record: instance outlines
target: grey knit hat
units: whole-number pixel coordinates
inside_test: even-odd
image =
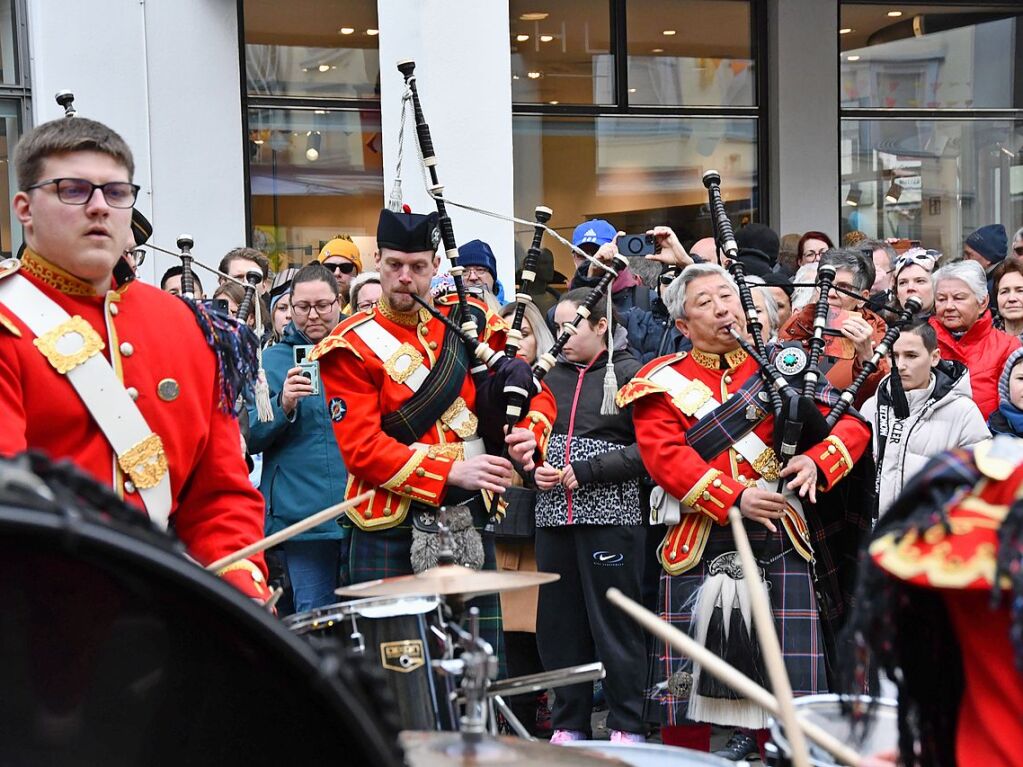
[[[1023,348],[1019,348],[1012,352],[1006,361],[999,379],[998,383],[999,405],[1011,402],[1009,394],[1009,380],[1013,368],[1023,360]]]

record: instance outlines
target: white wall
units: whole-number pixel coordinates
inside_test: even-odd
[[[52,97],[58,90],[72,89],[79,114],[106,123],[119,132],[134,150],[136,165],[135,181],[142,187],[137,206],[154,224],[153,243],[176,252],[176,236],[185,231],[194,237],[196,258],[214,267],[227,250],[245,243],[243,143],[236,2],[229,0],[28,0],[33,107],[36,124],[64,115]],[[141,271],[141,278],[154,282],[176,259],[151,253]],[[202,276],[204,286],[211,283],[209,275]]]
[[[398,60],[415,59],[417,87],[433,139],[439,180],[451,199],[505,214],[513,214],[513,185],[510,46],[507,0],[378,0],[380,37],[381,97],[385,166],[385,199],[393,186],[404,81],[396,66]],[[513,224],[447,206],[459,245],[477,238],[489,243],[497,256],[499,276],[508,293],[514,291]],[[405,161],[402,176],[404,198],[415,212],[426,213],[437,209],[425,190],[412,128],[406,129]],[[532,221],[532,210],[518,212]]]

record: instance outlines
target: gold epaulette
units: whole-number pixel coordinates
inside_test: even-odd
[[[373,318],[374,314],[372,310],[367,310],[356,314],[344,320],[336,327],[332,333],[318,343],[309,353],[308,360],[313,361],[318,360],[328,353],[336,349],[341,348],[351,351],[358,359],[363,360],[361,353],[344,337],[348,332]]]
[[[13,258],[0,261],[0,280],[17,272],[20,267],[20,261]],[[22,334],[20,330],[14,322],[10,315],[7,315],[0,311],[0,328],[4,329],[16,337],[20,338]]]
[[[666,388],[649,380],[652,375],[664,367],[675,363],[685,358],[688,353],[684,351],[652,360],[639,370],[635,376],[619,390],[616,396],[616,403],[618,407],[622,408],[641,398],[650,394],[667,392]]]
[[[1000,481],[1008,478],[1023,462],[1023,440],[1009,435],[998,435],[975,446],[973,453],[975,463],[979,471],[988,478]]]

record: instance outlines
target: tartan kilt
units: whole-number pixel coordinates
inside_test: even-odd
[[[413,574],[410,557],[412,541],[412,522],[407,518],[402,524],[384,530],[364,531],[355,526],[351,531],[351,544],[349,556],[349,566],[350,584],[356,584],[372,580]],[[490,643],[503,668],[503,638],[499,594],[478,596],[467,602],[467,607],[477,607],[480,612],[479,621],[481,637]],[[474,522],[477,530],[481,531],[484,554],[483,570],[496,570],[496,556],[493,531],[485,528],[474,513]]]
[[[796,553],[780,527],[778,533],[772,534],[758,523],[745,522],[756,559],[766,561],[785,553],[765,568],[776,629],[794,695],[799,696],[828,692],[828,685],[825,667],[823,639],[809,564]],[[705,579],[707,565],[718,555],[735,550],[734,540],[728,526],[714,526],[699,565],[676,577],[661,571],[658,604],[660,617],[689,635],[694,595]],[[647,700],[648,719],[659,722],[664,727],[691,723],[686,716],[688,699],[672,695],[665,686],[665,681],[678,671],[692,672],[692,661],[658,639],[651,658]]]

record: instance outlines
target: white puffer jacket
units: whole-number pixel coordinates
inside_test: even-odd
[[[950,449],[971,446],[991,437],[984,418],[973,400],[968,371],[962,363],[944,360],[932,372],[930,383],[926,388],[905,392],[911,413],[906,419],[897,419],[893,411],[890,390],[890,375],[883,379],[876,393],[864,405],[860,413],[872,424],[874,457],[878,464],[879,514],[884,514],[901,492],[905,484],[931,457]]]

